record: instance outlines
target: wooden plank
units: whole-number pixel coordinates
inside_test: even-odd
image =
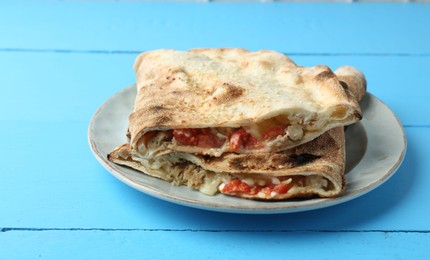
[[[0,43],[0,50],[13,49],[23,50],[76,51],[137,51],[164,48],[188,49],[195,47],[216,47],[233,46],[251,49],[275,49],[283,52],[296,53],[359,53],[430,55],[430,34],[423,33],[423,29],[430,21],[430,6],[423,4],[406,5],[402,4],[365,4],[334,4],[326,5],[322,3],[278,3],[274,4],[252,3],[170,3],[128,3],[54,2],[35,2],[24,4],[10,2],[0,4],[0,33],[3,37]]]
[[[14,107],[14,114],[6,110],[0,111],[0,119],[5,120],[58,121],[89,121],[92,115],[103,102],[114,93],[135,82],[133,63],[136,55],[83,54],[51,53],[32,53],[0,52],[0,67],[3,71],[0,81],[2,88],[2,95],[0,95],[0,101],[4,107]]]
[[[430,241],[430,233],[368,232],[233,232],[154,231],[99,231],[95,230],[83,231],[75,231],[62,230],[58,231],[14,231],[0,232],[0,259],[32,259],[36,258],[51,259],[98,259],[102,258],[119,259],[126,257],[128,259],[251,259],[263,259],[268,257],[310,259],[345,259],[346,254],[351,259],[404,259],[426,259],[428,255],[428,245]]]

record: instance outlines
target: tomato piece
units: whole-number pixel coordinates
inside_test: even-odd
[[[262,186],[251,186],[244,182],[238,179],[234,179],[229,182],[230,183],[225,184],[221,191],[222,193],[233,194],[242,194],[255,195],[259,193],[260,192],[264,194],[268,197],[270,197],[272,192],[276,192],[278,194],[283,194],[287,193],[290,188],[288,184],[279,184],[275,185],[273,184]]]
[[[198,142],[198,137],[197,139],[196,134],[199,132],[195,130],[197,129],[174,129],[173,131],[173,135],[176,141],[184,145],[197,146]]]
[[[243,144],[248,138],[250,134],[245,131],[245,129],[241,128],[238,130],[237,130],[230,135],[229,146],[230,150],[235,151],[239,150],[243,145]]]
[[[225,138],[221,138],[211,133],[208,134],[202,134],[197,136],[198,140],[198,142],[197,146],[199,147],[214,148],[218,148],[222,146],[225,142]]]
[[[225,143],[225,139],[218,136],[210,131],[210,129],[205,128],[203,129],[177,129],[173,130],[173,135],[176,141],[177,141],[181,144],[185,145],[201,147],[208,148],[219,148]]]
[[[241,182],[239,185],[238,190],[239,192],[244,193],[249,193],[250,191],[251,190],[249,185],[244,182]]]
[[[222,190],[222,192],[229,193],[234,193],[239,191],[239,187],[242,182],[240,180],[236,179],[233,180],[226,184]]]
[[[263,187],[261,187],[261,192],[268,196],[270,196],[272,192],[276,192],[278,194],[283,194],[287,193],[290,188],[288,185],[289,184],[279,184],[277,185],[270,185]]]
[[[268,196],[270,195],[273,190],[273,185],[268,185],[270,186],[266,186],[261,189],[261,192]]]
[[[277,126],[269,128],[262,133],[262,138],[265,139],[271,140],[276,138],[276,137],[284,135],[286,131],[286,127],[284,126]]]
[[[261,148],[263,147],[263,143],[257,138],[251,135],[250,135],[248,139],[246,141],[244,145],[246,148],[251,149],[256,149]]]
[[[248,193],[250,195],[255,195],[257,194],[261,191],[261,187],[257,186],[253,186]]]
[[[221,192],[226,193],[234,194],[235,193],[249,193],[251,192],[251,188],[248,184],[237,179],[234,179],[225,185]]]
[[[241,148],[244,148],[253,149],[262,147],[262,143],[255,137],[248,133],[244,128],[240,128],[231,134],[229,140],[229,147],[231,151],[237,151]]]
[[[283,194],[287,193],[290,188],[288,184],[279,184],[274,187],[273,191],[279,194]]]

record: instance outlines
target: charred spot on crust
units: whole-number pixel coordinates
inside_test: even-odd
[[[292,162],[297,166],[301,166],[312,162],[322,157],[320,156],[319,156],[307,153],[302,153],[304,154],[295,155],[291,155],[289,156]]]
[[[171,121],[171,117],[165,115],[163,116],[157,117],[155,120],[155,125],[163,125]]]
[[[278,169],[287,168],[293,168],[302,166],[311,163],[316,160],[322,157],[320,156],[319,156],[307,153],[302,153],[304,154],[293,154],[289,155],[281,154],[281,156],[274,157],[272,160],[272,169],[275,169],[280,168]]]
[[[358,94],[355,93],[354,89],[350,88],[350,86],[344,81],[339,81],[340,84],[344,90],[345,93],[349,101],[352,99],[354,99],[358,101],[360,101],[356,99],[358,98]]]
[[[166,80],[169,81],[173,81],[177,79],[173,76],[166,76]]]
[[[250,155],[245,155],[245,156],[237,158],[235,158],[229,161],[229,165],[235,170],[240,170],[238,171],[247,170],[258,168],[261,164],[264,164],[265,160],[263,157]]]
[[[215,157],[208,155],[201,155],[201,157],[205,162],[206,163],[210,164],[211,163],[216,163],[224,160],[224,158],[222,157]]]
[[[167,108],[162,105],[155,105],[149,108],[150,113],[151,112],[156,113],[167,110]]]
[[[246,171],[258,169],[259,170],[273,170],[275,171],[280,169],[291,168],[302,166],[313,162],[322,157],[316,155],[305,153],[296,155],[296,154],[289,155],[280,153],[270,159],[265,156],[248,155],[230,160],[229,165],[233,170],[242,171]]]
[[[239,98],[243,95],[245,91],[242,87],[234,85],[234,84],[227,83],[223,83],[223,85],[221,86],[216,90],[212,93],[213,97],[213,100],[217,103],[221,104],[224,103],[228,103]]]
[[[280,156],[274,157],[272,160],[272,165],[273,169],[280,168],[293,168],[305,165],[310,163],[322,157],[320,156],[319,156],[307,153],[304,153],[300,154],[294,154],[286,155],[284,154]]]
[[[166,71],[162,72],[159,73],[164,75],[159,77],[159,81],[157,84],[160,89],[163,89],[163,87],[167,87],[171,85],[175,81],[177,80],[187,82],[189,78],[189,75],[186,70],[182,67],[172,67],[174,68],[170,68]]]
[[[229,164],[233,169],[238,170],[243,170],[247,169],[247,166],[243,163],[246,161],[241,158],[236,158],[238,159],[234,159],[229,162]]]
[[[360,120],[362,119],[362,113],[360,113],[360,112],[356,110],[355,112],[354,110],[354,116]]]
[[[315,79],[319,81],[323,81],[334,78],[335,76],[335,75],[331,70],[327,68],[328,69],[320,73],[315,76]]]
[[[343,88],[345,90],[349,89],[349,87],[347,83],[343,81],[339,81],[340,84]]]
[[[237,98],[244,94],[244,89],[238,86],[232,84],[226,83],[223,84],[223,85],[226,89],[227,93],[225,94],[227,95],[231,98]]]

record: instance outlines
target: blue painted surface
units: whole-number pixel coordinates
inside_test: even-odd
[[[265,256],[280,259],[331,259],[335,258],[362,259],[426,259],[429,253],[422,249],[428,246],[428,234],[418,233],[386,232],[261,232],[209,232],[205,231],[195,232],[191,231],[151,230],[113,231],[84,230],[82,231],[9,231],[0,235],[0,243],[8,242],[11,246],[0,252],[0,256],[8,256],[12,254],[20,259],[98,259],[101,255],[111,259],[120,259],[125,257],[131,259],[260,259]]]
[[[136,51],[163,48],[185,49],[202,46],[211,47],[227,46],[254,49],[265,48],[294,53],[347,53],[430,54],[428,43],[430,35],[421,29],[430,22],[429,10],[426,4],[401,5],[397,4],[298,4],[232,3],[228,4],[212,3],[187,4],[177,3],[170,4],[156,3],[147,4],[133,3],[105,3],[47,2],[49,3],[3,4],[0,10],[0,33],[9,35],[0,44],[0,48],[23,49],[76,50],[94,51],[107,50]],[[25,28],[25,31],[16,29]]]
[[[430,227],[427,217],[430,213],[427,201],[430,197],[429,116],[430,34],[423,29],[430,26],[430,6],[417,4],[164,4],[63,2],[22,4],[0,3],[0,167],[0,259],[29,258],[100,258],[126,256],[168,257],[192,258],[197,255],[215,258],[233,258],[238,255],[250,258],[275,257],[281,255],[312,259],[316,257],[344,259],[345,255],[378,259],[382,257],[421,259],[429,255]],[[237,46],[253,49],[273,49],[287,53],[300,65],[328,64],[333,69],[345,63],[359,68],[367,75],[369,91],[386,103],[398,116],[405,127],[408,140],[408,149],[404,162],[395,175],[381,187],[353,201],[320,210],[290,214],[272,215],[244,215],[211,212],[179,206],[147,196],[119,182],[100,166],[91,153],[87,143],[87,126],[94,112],[108,97],[135,81],[132,66],[138,51],[165,47],[183,49],[194,47],[216,47]]]

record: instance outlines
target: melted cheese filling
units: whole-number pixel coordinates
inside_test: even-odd
[[[139,154],[134,154],[132,159],[141,162],[146,167],[156,171],[160,178],[167,180],[176,185],[185,185],[194,188],[207,195],[214,195],[219,192],[229,195],[244,195],[244,197],[267,199],[276,198],[280,196],[287,196],[292,193],[297,194],[303,193],[308,194],[329,194],[336,191],[333,183],[323,176],[314,174],[273,177],[267,176],[260,174],[232,174],[221,172],[215,172],[204,169],[194,164],[191,164],[184,160],[171,154],[164,155],[156,159],[148,159]],[[257,188],[258,192],[254,194],[249,194],[241,192],[227,192],[223,189],[233,180],[238,180],[247,185],[249,189]],[[274,189],[267,193],[264,187],[274,187],[280,185],[287,185],[289,189],[285,192],[279,193]]]
[[[323,193],[329,193],[334,190],[333,183],[324,177],[319,175],[309,175],[305,176],[292,176],[272,177],[270,178],[258,176],[245,178],[236,176],[228,180],[224,179],[224,181],[218,186],[218,190],[222,193],[233,195],[242,195],[250,197],[254,197],[264,199],[268,199],[275,198],[279,195],[284,196],[289,193],[308,193],[311,191],[318,194]],[[232,180],[239,180],[242,184],[246,184],[247,187],[233,191],[224,190]],[[282,186],[283,184],[289,187],[283,192],[276,192],[276,187]],[[257,192],[252,193],[253,190]]]
[[[174,138],[172,134],[172,130],[162,131],[155,131],[147,133],[139,140],[138,146],[138,150],[144,153],[147,153],[147,157],[158,156],[175,151],[180,152],[203,154],[217,157],[226,152],[239,152],[243,153],[250,152],[270,152],[276,150],[282,149],[285,144],[297,144],[303,139],[306,133],[311,131],[316,127],[315,120],[309,119],[309,124],[303,124],[303,121],[294,123],[284,116],[277,116],[261,122],[242,127],[243,129],[257,141],[259,145],[243,145],[238,149],[232,151],[231,136],[241,128],[220,127],[212,128],[208,128],[215,138],[225,140],[223,144],[219,147],[202,147],[195,145],[190,145],[184,144]],[[285,129],[281,134],[273,134],[268,138],[267,133],[278,127]]]

